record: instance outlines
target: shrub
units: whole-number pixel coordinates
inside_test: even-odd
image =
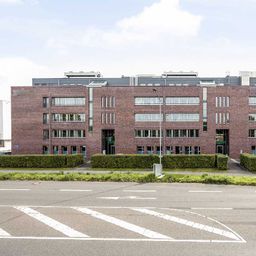
[[[75,167],[80,165],[84,163],[84,160],[83,155],[79,154],[75,155],[66,155],[66,166],[69,167]]]
[[[91,157],[91,164],[92,168],[145,168],[152,168],[154,163],[158,163],[160,158],[156,155],[135,155],[130,154],[122,155],[108,155],[96,154]]]
[[[228,156],[221,154],[217,154],[216,156],[217,168],[220,170],[227,170],[228,168]]]
[[[73,167],[78,165],[82,163],[83,158],[79,155],[15,155],[11,156],[0,156],[0,167],[5,168],[58,168]]]
[[[175,169],[178,168],[212,168],[216,167],[216,164],[215,155],[205,154],[201,154],[203,155],[164,155],[162,160],[164,169],[165,168]]]
[[[250,154],[245,153],[240,155],[240,164],[247,169],[252,172],[256,172],[256,156],[251,154]]]

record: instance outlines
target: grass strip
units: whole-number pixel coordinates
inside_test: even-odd
[[[92,174],[70,173],[67,174],[59,173],[0,173],[0,180],[30,180],[53,181],[98,181],[127,182],[150,183],[156,182],[171,183],[196,183],[215,184],[238,185],[247,185],[256,186],[256,177],[229,176],[225,175],[210,175],[206,174],[198,175],[174,174],[166,174],[163,178],[159,179],[154,176],[154,174],[141,174],[135,173],[125,174],[121,173],[101,174]]]

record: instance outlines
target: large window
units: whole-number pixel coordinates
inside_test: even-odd
[[[256,130],[252,129],[250,129],[249,132],[249,137],[254,138],[256,137]]]
[[[195,137],[199,137],[199,130],[197,129],[169,129],[167,130],[166,131],[166,137],[177,137],[175,138],[189,137],[193,138]]]
[[[56,122],[85,122],[85,114],[73,114],[57,113],[53,113],[52,116],[52,120]]]
[[[158,98],[160,97],[135,97],[135,105],[159,105],[160,103],[163,104],[163,99],[162,97]]]
[[[135,114],[135,121],[138,122],[159,122],[160,120],[160,114]],[[163,121],[163,114],[161,114],[161,118]]]
[[[197,113],[173,113],[169,114],[166,114],[166,121],[175,122],[198,122],[199,120],[199,114]]]
[[[142,138],[149,138],[160,137],[160,130],[135,130],[135,137]]]
[[[199,97],[166,97],[166,105],[199,105]]]
[[[84,138],[85,136],[85,130],[53,130],[52,133],[52,137],[55,138]]]
[[[256,114],[249,114],[249,121],[254,122],[256,122]]]
[[[71,97],[73,98],[65,97],[53,97],[52,100],[52,105],[55,106],[84,106],[85,104],[85,97]]]
[[[256,97],[249,97],[249,105],[251,105],[256,106]]]

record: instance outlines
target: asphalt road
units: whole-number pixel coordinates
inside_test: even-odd
[[[183,255],[212,256],[256,255],[256,188],[252,187],[194,184],[167,184],[105,183],[61,182],[8,181],[0,183],[0,256],[27,256],[100,255],[155,255]]]

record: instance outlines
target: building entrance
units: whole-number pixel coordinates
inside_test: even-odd
[[[102,152],[106,154],[115,154],[115,130],[102,130]]]
[[[216,132],[216,153],[221,154],[229,154],[229,130],[227,129],[217,129]]]

